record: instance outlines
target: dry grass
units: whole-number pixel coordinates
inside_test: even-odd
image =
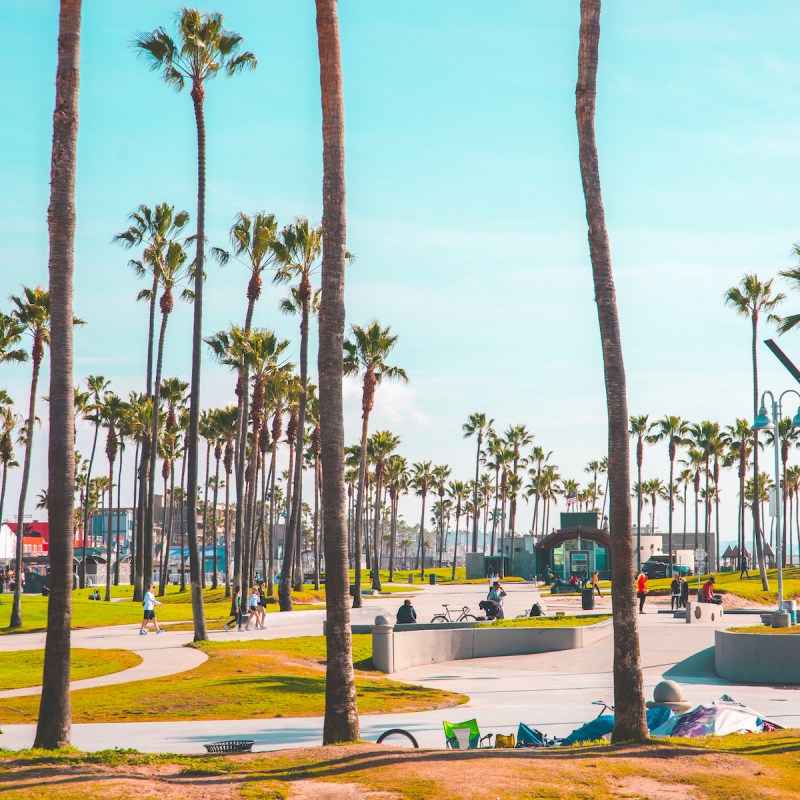
[[[0,792],[13,800],[34,796],[47,800],[81,797],[225,800],[236,798],[257,798],[277,800],[556,800],[796,800],[800,797],[800,737],[797,730],[776,733],[648,744],[644,746],[591,747],[541,751],[514,750],[494,751],[394,750],[376,745],[363,744],[231,757],[144,756],[114,752],[95,754],[28,752],[0,759]]]

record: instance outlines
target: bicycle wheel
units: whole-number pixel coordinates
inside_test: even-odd
[[[377,740],[377,744],[384,744],[395,747],[414,748],[419,748],[417,740],[408,732],[402,729],[390,729],[381,734]]]
[[[459,621],[473,622],[477,622],[478,621],[476,616],[471,614],[463,614],[459,619]]]
[[[431,623],[445,623],[449,621],[445,615],[441,614],[437,614],[432,618]]]

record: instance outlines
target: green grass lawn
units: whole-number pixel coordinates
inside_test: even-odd
[[[729,572],[715,573],[715,591],[722,593],[730,593],[754,602],[769,605],[775,604],[777,600],[777,569],[767,570],[769,585],[769,591],[765,592],[762,588],[760,577],[757,568],[750,570],[751,579],[739,580],[739,572]],[[800,567],[783,569],[784,599],[800,598]],[[667,578],[648,580],[648,590],[655,594],[669,594],[671,580]],[[690,593],[696,595],[698,575],[688,577]],[[708,576],[704,575],[699,577],[701,584],[705,582]]]
[[[532,617],[498,620],[492,623],[486,623],[486,627],[505,628],[517,628],[522,627],[529,628],[554,628],[587,626],[610,620],[612,615],[599,615],[595,616]]]
[[[133,586],[112,587],[112,598],[125,598],[118,602],[90,601],[88,597],[94,588],[73,591],[73,610],[72,629],[80,629],[116,625],[140,623],[142,618],[142,605],[132,601]],[[11,630],[7,625],[11,612],[12,595],[0,593],[0,634],[46,631],[48,598],[35,594],[22,594],[23,628]],[[168,586],[166,596],[157,599],[164,604],[156,608],[159,622],[173,622],[188,621],[192,619],[190,591],[180,592],[178,586]],[[207,625],[219,627],[229,618],[230,599],[224,597],[224,588],[204,590],[204,609]],[[324,594],[309,588],[293,594],[297,610],[311,607],[316,603],[324,603]],[[277,602],[267,604],[268,612],[277,611]],[[104,588],[99,591],[104,595]]]
[[[772,628],[771,626],[757,625],[751,626],[744,626],[728,628],[727,630],[731,632],[751,634],[786,635],[796,635],[800,634],[800,625],[796,625],[788,628]]]
[[[28,800],[33,793],[42,800],[76,800],[89,797],[141,798],[215,797],[270,800],[310,797],[337,800],[359,797],[391,798],[397,800],[623,800],[698,798],[702,800],[798,800],[800,796],[800,732],[789,731],[687,740],[662,740],[644,745],[604,745],[538,750],[400,750],[368,743],[233,756],[198,756],[143,754],[118,749],[86,754],[73,750],[0,753],[0,786],[7,800]]]
[[[101,650],[76,648],[71,650],[71,681],[97,677],[128,669],[141,663],[141,657],[129,651],[116,649]],[[44,656],[44,650],[32,650],[0,653],[0,691],[41,685]]]
[[[71,694],[73,722],[103,722],[267,718],[323,715],[325,699],[325,638],[320,636],[262,641],[215,641],[191,645],[208,653],[209,659],[198,668],[157,681],[143,681],[76,691]],[[359,711],[365,713],[416,711],[457,705],[468,700],[461,695],[393,682],[372,671],[371,635],[353,636],[353,648]],[[0,718],[13,723],[36,722],[39,699],[22,697],[7,701],[0,700]]]
[[[430,575],[435,574],[437,578],[437,583],[446,584],[487,584],[487,578],[466,579],[466,569],[462,567],[456,567],[456,579],[452,581],[452,567],[425,569],[425,576],[423,580],[420,570],[394,570],[394,583],[401,584],[407,584],[409,575],[413,575],[413,584],[428,584]],[[365,588],[371,586],[368,570],[362,570],[362,583]],[[523,578],[515,576],[508,576],[502,580],[507,583],[524,582]],[[380,570],[381,582],[388,582],[389,578],[388,570]],[[385,591],[405,591],[405,588],[395,588],[390,586],[383,589]],[[350,576],[351,584],[355,579],[354,570],[350,570]]]

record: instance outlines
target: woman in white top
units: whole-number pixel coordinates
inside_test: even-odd
[[[154,590],[154,585],[150,584],[147,589],[142,602],[144,611],[142,623],[139,634],[142,635],[147,635],[146,627],[151,620],[154,624],[157,632],[159,635],[162,631],[158,624],[155,613],[155,605],[161,606],[163,604],[155,599]]]
[[[251,594],[248,600],[248,606],[249,616],[244,630],[249,630],[250,623],[254,620],[256,629],[259,629],[259,602],[260,598],[257,590],[254,586],[251,591]]]

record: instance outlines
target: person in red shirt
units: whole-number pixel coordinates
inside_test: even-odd
[[[715,581],[715,577],[711,575],[702,587],[701,594],[701,602],[708,603],[721,604],[722,600],[714,595]]]
[[[637,595],[639,599],[639,613],[641,614],[645,613],[643,610],[647,594],[647,576],[643,573],[640,572],[637,579]]]

